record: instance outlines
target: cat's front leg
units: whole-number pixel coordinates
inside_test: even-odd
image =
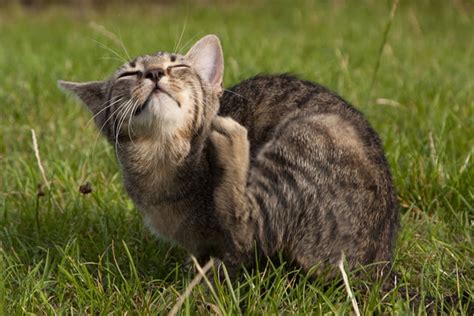
[[[243,194],[242,190],[245,188],[249,164],[249,143],[247,137],[247,129],[231,118],[216,116],[212,122],[212,129],[210,137],[215,149],[218,163],[224,172],[223,184],[234,192],[233,197],[228,197],[234,200]],[[242,201],[234,201],[238,203]]]
[[[255,226],[253,222],[255,216],[251,216],[253,211],[248,200],[246,189],[249,166],[249,145],[246,128],[230,118],[217,116],[213,119],[210,138],[215,150],[217,163],[223,172],[214,192],[214,197],[216,208],[216,212],[221,222],[232,237],[234,245],[234,255],[228,254],[229,258],[223,258],[225,263],[234,265],[238,262],[229,262],[232,261],[238,261],[242,259],[252,252]]]

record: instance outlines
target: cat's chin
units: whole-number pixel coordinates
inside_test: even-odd
[[[134,117],[134,125],[143,127],[146,129],[152,128],[154,130],[157,126],[162,131],[172,132],[184,121],[184,114],[178,103],[166,93],[161,91],[157,91],[152,93],[144,104],[140,108],[136,110]]]
[[[148,103],[148,107],[152,113],[156,115],[159,119],[165,119],[177,116],[181,117],[182,111],[180,105],[168,94],[162,91],[158,91],[153,93]]]
[[[163,99],[161,94],[164,94],[168,96],[168,97],[172,99],[170,95],[164,91],[160,89],[157,88],[150,93],[148,97],[143,104],[137,107],[134,113],[134,116],[137,116],[141,114],[146,109],[152,106],[159,106],[160,100],[161,99]],[[167,101],[165,100],[161,100],[161,102]]]

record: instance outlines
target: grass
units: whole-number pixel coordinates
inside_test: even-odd
[[[379,52],[392,5],[390,1],[367,1],[358,5],[351,1],[296,1],[254,1],[243,4],[156,6],[149,8],[111,8],[101,11],[82,9],[51,8],[39,11],[25,11],[12,5],[0,11],[0,121],[0,184],[0,314],[163,314],[170,310],[193,276],[181,268],[187,254],[166,242],[157,240],[146,231],[139,215],[122,189],[121,178],[112,149],[97,133],[86,110],[56,89],[56,79],[91,80],[107,77],[121,62],[107,47],[125,56],[122,46],[103,29],[111,31],[121,38],[131,56],[162,50],[174,50],[182,31],[181,52],[205,33],[217,33],[223,42],[226,68],[225,82],[228,86],[252,75],[263,72],[291,72],[326,85],[339,93],[365,113],[383,140],[402,206],[402,224],[395,256],[395,268],[400,275],[397,288],[382,295],[378,285],[351,280],[362,313],[426,313],[425,306],[411,307],[404,284],[441,305],[449,295],[464,295],[464,301],[446,307],[445,313],[467,314],[467,302],[474,299],[474,190],[473,150],[474,146],[474,39],[472,35],[474,6],[466,1],[401,1],[379,58]],[[213,293],[200,286],[195,288],[179,312],[185,314],[219,312],[223,313],[344,314],[352,312],[352,305],[342,284],[296,278],[294,272],[279,266],[259,269],[237,284],[223,283]],[[31,128],[36,131],[41,156],[50,188],[44,186],[32,146]],[[94,192],[87,195],[79,194],[79,186],[89,181]],[[376,66],[378,74],[372,87],[371,80]]]

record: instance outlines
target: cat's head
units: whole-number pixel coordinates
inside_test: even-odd
[[[112,143],[125,143],[143,139],[147,140],[178,139],[182,141],[189,141],[199,133],[206,129],[212,117],[218,111],[218,100],[222,92],[223,68],[223,56],[219,39],[213,35],[207,35],[201,39],[184,55],[161,52],[156,54],[141,56],[120,67],[110,78],[104,81],[96,81],[81,83],[58,81],[60,87],[75,94],[85,103],[92,113],[97,126]]]

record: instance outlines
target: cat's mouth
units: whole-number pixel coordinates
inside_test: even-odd
[[[157,85],[150,93],[144,103],[137,107],[137,108],[134,113],[135,116],[139,115],[141,112],[147,108],[149,104],[152,100],[153,96],[156,96],[162,93],[167,95],[170,98],[176,102],[179,107],[181,107],[180,103],[167,91],[161,87]]]

